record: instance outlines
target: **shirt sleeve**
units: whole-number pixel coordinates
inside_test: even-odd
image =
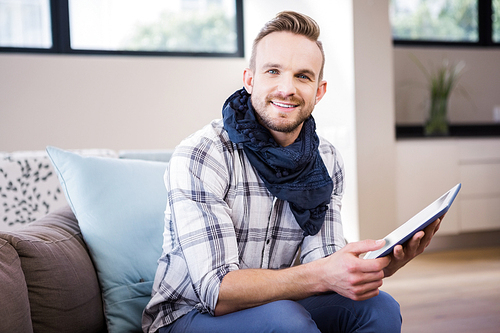
[[[321,229],[316,235],[305,237],[301,249],[301,262],[306,263],[328,256],[345,246],[346,242],[343,233],[341,214],[342,199],[344,191],[344,164],[341,156],[335,148],[327,142],[323,142],[319,147],[321,155],[333,181],[333,189],[329,206],[325,216],[325,220]]]
[[[224,200],[229,175],[228,162],[220,148],[209,139],[204,138],[194,146],[182,145],[177,148],[171,160],[166,184],[169,191],[169,199],[171,218],[178,244],[186,262],[193,289],[200,303],[195,306],[201,311],[213,314],[217,303],[220,285],[223,278],[229,271],[238,269],[238,250],[234,226],[229,215],[229,208]]]

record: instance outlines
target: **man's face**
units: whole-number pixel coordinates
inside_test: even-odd
[[[275,32],[266,36],[258,43],[254,69],[246,69],[244,75],[244,82],[246,90],[251,94],[251,100],[261,124],[270,130],[277,141],[284,146],[293,143],[300,132],[303,123],[311,114],[315,105],[322,97],[326,91],[326,81],[318,82],[318,78],[322,63],[322,54],[316,43],[302,36],[286,32]]]

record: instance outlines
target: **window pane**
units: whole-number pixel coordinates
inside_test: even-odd
[[[390,10],[393,38],[396,40],[416,40],[437,41],[460,42],[476,42],[479,40],[478,27],[477,0],[391,0]]]
[[[493,31],[492,36],[493,42],[500,43],[500,0],[493,0],[492,2],[493,18],[492,16],[493,22]]]
[[[52,44],[50,15],[50,0],[0,0],[0,47],[18,47],[41,48],[51,48]]]
[[[120,51],[146,51],[232,53],[237,52],[236,10],[234,0],[173,0],[169,1],[161,0],[69,0],[71,43],[72,49],[86,49]]]

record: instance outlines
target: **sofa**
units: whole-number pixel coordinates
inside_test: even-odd
[[[57,206],[36,219],[27,221],[21,228],[0,230],[0,332],[141,332],[141,319],[142,311],[150,298],[158,258],[161,254],[164,212],[167,196],[162,179],[172,152],[168,151],[155,154],[137,152],[118,154],[114,156],[92,156],[48,146],[46,154],[51,164],[49,172],[56,174],[62,195]]]
[[[57,210],[19,230],[0,233],[0,318],[0,332],[106,332],[101,293],[96,272],[76,219],[70,207],[66,206]]]

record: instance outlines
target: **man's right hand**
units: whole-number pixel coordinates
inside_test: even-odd
[[[322,260],[325,289],[334,291],[341,295],[349,298],[353,300],[364,300],[378,295],[379,289],[383,283],[384,273],[383,269],[388,266],[391,260],[390,256],[369,260],[360,259],[360,255],[369,251],[379,250],[385,244],[384,240],[375,241],[373,240],[366,240],[358,242],[350,243],[340,250],[328,257],[318,260],[318,264]]]
[[[384,241],[366,240],[349,244],[342,249],[327,257],[309,263],[280,270],[260,269],[242,269],[229,272],[223,279],[220,286],[218,302],[214,312],[217,316],[279,300],[298,300],[321,293],[334,292],[354,300],[364,300],[378,295],[384,274],[383,270],[391,261],[389,256],[382,258],[367,260],[359,258],[361,254],[379,249],[384,245]]]

